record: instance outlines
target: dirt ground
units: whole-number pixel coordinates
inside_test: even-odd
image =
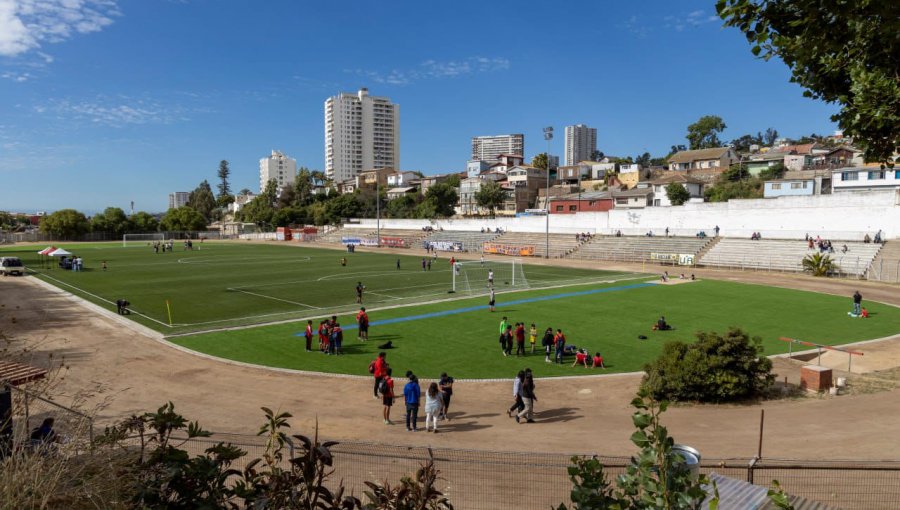
[[[511,402],[511,383],[457,382],[448,422],[442,422],[442,434],[406,433],[402,424],[402,405],[393,406],[393,427],[382,424],[380,401],[373,399],[371,379],[294,373],[232,364],[188,353],[162,341],[161,336],[30,278],[0,278],[0,328],[33,346],[34,364],[63,359],[66,369],[56,391],[56,400],[64,404],[85,393],[88,405],[109,399],[108,405],[99,411],[98,424],[106,424],[132,413],[143,413],[171,400],[184,415],[217,432],[254,434],[261,422],[260,405],[293,413],[293,431],[311,433],[317,419],[322,437],[398,444],[512,451],[563,452],[591,450],[606,455],[630,455],[636,450],[628,439],[633,429],[629,404],[639,383],[639,375],[621,375],[537,381],[536,423],[518,425],[505,414]],[[813,459],[900,459],[900,442],[895,441],[896,424],[900,419],[900,390],[888,385],[878,391],[852,393],[835,397],[802,397],[742,405],[688,405],[671,407],[663,419],[678,442],[696,447],[708,458],[750,457],[756,454],[761,409],[765,409],[765,457]],[[798,275],[696,270],[696,276],[826,292],[849,297],[857,287],[867,299],[900,305],[900,293],[896,286],[855,281],[815,279]],[[900,339],[900,335],[880,342],[861,345],[864,361],[854,359],[854,369],[885,370],[900,365]],[[775,359],[779,381],[797,382],[799,369],[797,361]],[[555,264],[641,271],[640,265],[602,264],[563,260]],[[839,366],[846,358],[829,354],[825,363]]]

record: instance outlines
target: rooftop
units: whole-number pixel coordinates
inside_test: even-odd
[[[670,157],[668,161],[671,163],[688,163],[699,160],[704,160],[719,159],[732,148],[726,147],[719,147],[706,149],[681,151]]]

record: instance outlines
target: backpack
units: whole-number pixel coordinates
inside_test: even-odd
[[[370,374],[374,374],[375,372],[376,364],[375,366],[375,361],[373,361],[369,364],[368,369],[368,370]]]
[[[384,378],[380,381],[378,389],[379,393],[383,396],[387,396],[389,389],[388,385],[387,380],[388,379]]]

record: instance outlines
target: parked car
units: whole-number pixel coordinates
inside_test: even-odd
[[[12,274],[25,275],[25,266],[18,257],[0,257],[0,272],[5,276]]]

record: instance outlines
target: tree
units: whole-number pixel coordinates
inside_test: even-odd
[[[229,162],[226,160],[221,160],[219,166],[217,175],[221,182],[217,186],[218,194],[217,198],[221,198],[224,196],[231,196],[231,188],[228,179],[230,175]]]
[[[493,181],[485,181],[477,192],[474,193],[474,197],[478,206],[488,208],[490,212],[490,216],[493,217],[496,208],[501,206],[504,202],[506,197],[506,193],[499,184]]]
[[[836,272],[840,269],[829,255],[817,252],[812,254],[807,255],[802,261],[803,270],[815,276],[827,276],[832,273]]]
[[[540,153],[533,157],[531,164],[531,166],[542,170],[547,170],[548,166],[548,157],[546,152],[544,153]]]
[[[155,217],[148,213],[143,211],[139,211],[131,216],[130,218],[132,225],[132,231],[141,233],[146,232],[158,232],[159,222]]]
[[[292,188],[293,190],[293,205],[300,206],[308,205],[312,200],[312,194],[313,186],[311,173],[306,167],[301,167],[295,180]]]
[[[668,198],[672,205],[677,206],[683,205],[686,202],[691,199],[690,193],[682,184],[673,182],[666,186],[665,190]]]
[[[90,224],[84,214],[73,209],[63,209],[46,216],[42,220],[40,224],[40,231],[48,233],[65,240],[69,240],[87,233],[90,229]]]
[[[688,126],[688,132],[686,136],[691,150],[720,147],[722,144],[717,135],[727,127],[721,117],[712,115],[708,115],[702,117],[696,122]]]
[[[390,201],[386,205],[386,215],[391,218],[413,218],[419,204],[413,194],[407,193]]]
[[[766,146],[774,146],[775,143],[779,136],[778,132],[776,129],[769,127],[762,136],[762,140]]]
[[[670,148],[670,152],[667,157],[666,159],[667,159],[677,152],[681,152],[687,150],[686,146],[682,144],[677,144],[679,145],[672,145]]]
[[[92,217],[91,222],[91,228],[93,232],[106,232],[118,237],[131,230],[132,225],[128,218],[122,209],[117,207],[108,207],[103,212]]]
[[[731,144],[736,152],[740,153],[749,152],[751,145],[762,145],[763,143],[762,137],[758,135],[756,136],[750,134],[746,134],[731,141]]]
[[[665,343],[661,356],[646,366],[642,385],[653,399],[708,402],[723,402],[739,400],[761,396],[774,383],[774,377],[771,373],[772,361],[763,355],[762,339],[758,337],[751,337],[738,328],[731,328],[723,335],[713,332],[697,332],[695,343],[687,344],[678,341]]]
[[[206,229],[207,223],[206,219],[196,210],[189,206],[184,206],[177,208],[169,209],[162,218],[160,223],[163,230],[168,231],[201,231]]]
[[[646,167],[650,166],[652,158],[650,152],[644,152],[644,153],[634,158],[634,162],[642,167]]]
[[[442,182],[429,187],[425,195],[425,199],[430,202],[433,207],[436,216],[443,217],[449,217],[455,215],[455,207],[458,202],[458,195],[456,186],[452,186],[449,182]]]
[[[791,81],[805,88],[804,96],[840,105],[840,111],[831,117],[863,150],[867,160],[893,166],[900,141],[900,82],[897,75],[900,40],[896,37],[900,12],[900,3],[888,1],[800,0],[717,0],[716,10],[727,26],[735,27],[745,34],[754,55],[766,60],[778,56],[792,71]]]
[[[759,179],[764,181],[774,179],[779,179],[783,177],[785,173],[786,169],[783,163],[777,163],[761,171],[759,175]]]
[[[204,217],[207,222],[211,222],[215,216],[214,212],[217,208],[217,203],[210,186],[207,180],[203,180],[189,195],[187,205]]]
[[[704,190],[704,197],[707,202],[724,202],[733,199],[740,199],[763,198],[763,184],[761,180],[757,178],[750,178],[743,180],[729,181],[723,173],[716,185],[709,187]]]

